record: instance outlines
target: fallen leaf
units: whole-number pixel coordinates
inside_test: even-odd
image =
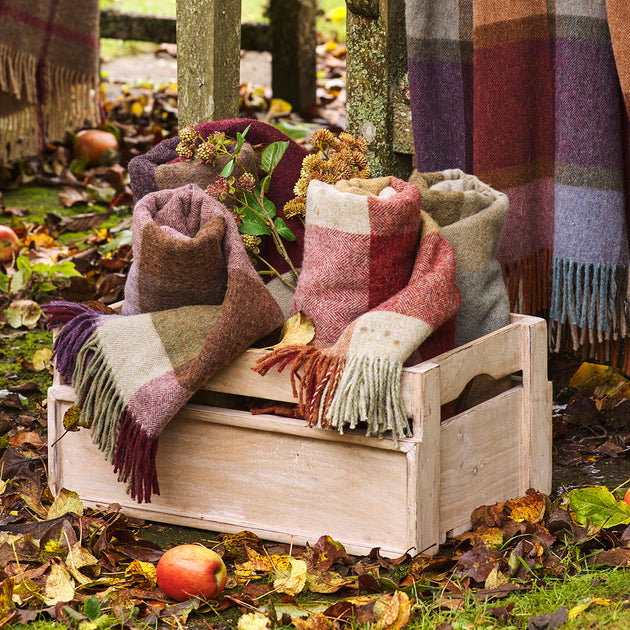
[[[149,562],[145,562],[137,560],[133,560],[129,565],[125,571],[125,578],[130,582],[134,583],[135,586],[144,590],[152,590],[157,585],[157,579],[156,566]]]
[[[73,601],[75,594],[75,586],[73,580],[65,566],[60,562],[52,564],[51,571],[46,580],[44,592],[45,602],[49,607],[61,602],[67,603]]]
[[[12,328],[18,328],[22,326],[31,329],[35,327],[41,317],[42,312],[37,302],[27,299],[21,300],[14,300],[5,311],[7,321]]]
[[[614,567],[630,567],[630,549],[622,548],[616,548],[595,553],[588,558],[588,562],[590,566],[602,565]]]
[[[30,363],[29,369],[37,372],[45,370],[50,368],[52,364],[52,350],[49,348],[44,348],[38,350],[34,353]]]
[[[576,522],[583,527],[590,523],[594,526],[608,528],[623,524],[630,525],[630,506],[623,501],[617,499],[605,486],[592,486],[573,490],[569,493],[570,507]]]
[[[407,595],[401,591],[396,591],[395,593],[383,595],[376,600],[374,607],[374,611],[378,616],[378,620],[374,627],[377,630],[398,630],[406,625],[409,621],[411,609],[411,601]]]
[[[552,612],[530,617],[528,620],[528,630],[553,630],[562,626],[568,619],[568,613],[565,607],[559,607],[558,609]]]
[[[81,420],[81,410],[74,404],[65,411],[63,418],[63,426],[66,431],[77,431],[81,428],[90,428],[92,422],[89,420]]]
[[[307,574],[307,564],[302,560],[291,557],[287,557],[290,565],[289,570],[282,570],[277,573],[273,583],[274,589],[287,595],[294,596],[302,592],[306,584]]]
[[[348,586],[356,586],[356,581],[342,576],[338,573],[333,571],[320,571],[313,568],[309,568],[306,577],[306,581],[308,590],[314,593],[321,593],[323,594],[336,592],[342,588]]]
[[[545,498],[542,494],[532,490],[528,490],[526,495],[517,499],[506,501],[505,506],[509,515],[514,521],[521,522],[525,521],[533,523],[538,523],[543,519],[545,511]]]
[[[307,345],[314,338],[315,332],[315,328],[313,322],[307,315],[300,311],[287,320],[283,328],[283,336],[280,342],[268,349],[278,349],[286,346],[299,345]]]
[[[261,613],[255,612],[253,613],[247,613],[241,616],[238,620],[238,625],[237,623],[238,630],[263,630],[269,626],[269,618]]]
[[[592,605],[596,605],[609,606],[615,603],[611,600],[606,598],[597,597],[593,598],[590,598],[586,601],[570,609],[568,613],[568,620],[572,620],[574,619]]]
[[[57,518],[69,513],[75,514],[79,516],[83,515],[84,509],[81,499],[76,492],[67,490],[66,488],[62,488],[49,509],[47,517],[50,520]]]
[[[319,613],[310,616],[306,618],[296,617],[291,617],[291,621],[298,630],[331,630],[335,627],[333,621],[323,614]]]

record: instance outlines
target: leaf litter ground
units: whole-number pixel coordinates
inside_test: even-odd
[[[623,488],[610,492],[630,477],[630,383],[610,368],[554,356],[548,366],[554,385],[554,495],[550,497],[531,491],[525,496],[492,506],[480,506],[472,515],[473,530],[447,541],[434,556],[410,553],[394,559],[382,557],[377,547],[364,557],[350,557],[339,543],[324,535],[306,548],[263,541],[248,531],[230,535],[150,524],[124,516],[114,504],[97,510],[85,508],[70,488],[53,498],[47,486],[45,390],[50,381],[49,337],[36,313],[14,325],[5,312],[16,301],[40,302],[52,299],[97,300],[104,305],[119,301],[131,258],[129,238],[131,199],[126,163],[177,130],[175,87],[168,85],[159,88],[124,89],[115,99],[104,102],[107,124],[120,137],[121,154],[114,164],[87,169],[72,159],[71,140],[49,146],[42,156],[0,168],[0,181],[7,203],[2,203],[2,222],[13,225],[27,251],[30,271],[1,294],[0,410],[0,626],[49,619],[84,628],[107,627],[115,622],[122,627],[186,626],[251,629],[293,624],[299,630],[338,628],[360,624],[393,629],[417,623],[428,612],[445,621],[438,627],[453,628],[448,616],[470,607],[472,601],[484,604],[484,623],[491,627],[521,627],[514,597],[577,576],[592,574],[592,597],[525,619],[530,628],[553,628],[592,609],[630,606],[627,595],[598,596],[599,568],[630,567],[630,509],[621,499]],[[227,589],[216,602],[193,600],[179,604],[169,601],[156,585],[155,564],[166,547],[195,540],[213,548],[225,558],[229,576]],[[330,80],[319,85],[319,106],[306,117],[294,115],[262,90],[245,83],[241,88],[243,114],[274,122],[304,143],[313,127],[343,123],[343,50],[335,44],[320,47],[320,60]],[[48,279],[33,271],[38,261],[73,261],[79,274]]]

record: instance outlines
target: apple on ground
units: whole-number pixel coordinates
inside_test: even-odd
[[[77,132],[74,143],[74,158],[87,158],[88,166],[97,166],[104,163],[111,163],[116,156],[119,146],[116,136],[108,131],[97,129],[88,129]]]
[[[198,597],[202,599],[215,599],[224,589],[227,577],[227,570],[221,557],[215,552],[199,544],[183,544],[167,550],[157,563],[157,584],[165,594],[176,601],[183,601],[192,597]]]
[[[624,500],[630,507],[630,489],[629,487],[624,496]]]
[[[11,261],[14,255],[17,255],[20,246],[18,237],[14,231],[9,227],[4,225],[0,225],[0,262],[5,263]]]

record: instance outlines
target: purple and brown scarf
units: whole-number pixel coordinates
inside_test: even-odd
[[[159,493],[155,461],[160,433],[177,412],[210,376],[253,343],[283,325],[282,313],[250,263],[231,213],[221,203],[206,195],[194,184],[149,194],[139,201],[134,213],[134,264],[138,266],[138,282],[128,289],[127,297],[148,311],[129,316],[105,314],[76,303],[56,302],[44,307],[50,329],[64,325],[54,344],[57,369],[75,389],[82,420],[90,424],[94,441],[112,463],[121,481],[129,482],[129,494],[139,502],[149,502],[152,493]]]

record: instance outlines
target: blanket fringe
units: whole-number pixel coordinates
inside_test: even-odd
[[[382,437],[385,432],[391,431],[394,441],[409,435],[409,425],[401,397],[402,362],[381,358],[352,357],[348,360],[312,346],[288,346],[268,353],[256,363],[253,369],[263,376],[275,365],[280,373],[287,365],[291,365],[290,377],[294,395],[298,398],[298,414],[312,426],[323,428],[329,426],[337,428],[341,434],[345,428],[355,429],[360,422],[367,425],[366,436],[375,435]]]
[[[565,260],[555,260],[553,267],[553,282],[554,294],[549,316],[549,347],[552,352],[569,351],[586,360],[590,358],[620,367],[627,373],[630,366],[630,354],[627,349],[629,328],[627,311],[628,303],[627,294],[628,286],[627,269],[610,265],[581,263]]]
[[[140,503],[144,502],[149,503],[152,494],[159,494],[159,487],[157,479],[156,460],[158,438],[148,436],[142,428],[138,425],[117,388],[114,377],[109,369],[105,355],[99,347],[96,332],[85,343],[78,356],[76,363],[78,376],[73,379],[72,385],[76,389],[79,402],[81,420],[90,421],[92,440],[114,466],[114,472],[118,474],[119,481],[128,482],[130,496]]]
[[[115,454],[113,459],[114,473],[118,473],[118,481],[128,482],[128,490],[131,497],[139,502],[151,503],[151,494],[160,494],[157,476],[156,461],[158,442],[158,438],[149,436],[137,423],[130,412],[126,411],[119,422],[118,437]]]
[[[85,343],[95,330],[101,314],[84,305],[76,303],[59,301],[41,307],[46,316],[46,324],[49,331],[64,326],[55,339],[53,346],[53,357],[58,371],[66,382],[71,382],[75,370],[77,355]]]
[[[504,278],[508,288],[510,308],[512,312],[528,314],[546,314],[549,308],[551,300],[552,251],[544,248],[523,259],[502,264]]]

